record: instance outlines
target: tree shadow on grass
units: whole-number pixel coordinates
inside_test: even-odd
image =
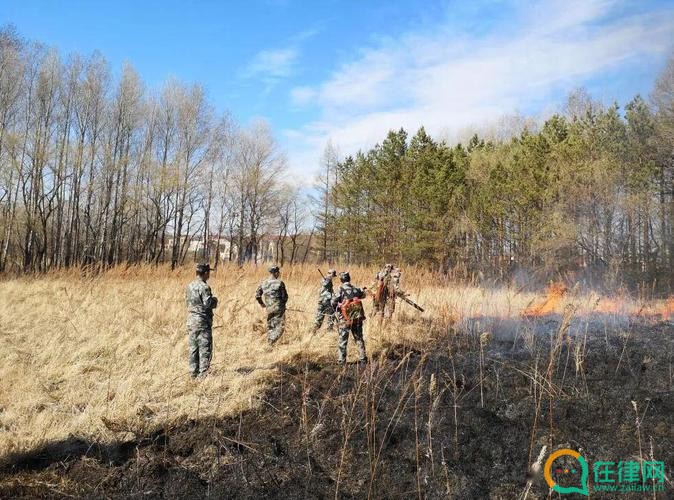
[[[162,430],[141,439],[127,440],[106,444],[99,443],[73,436],[63,440],[51,442],[37,449],[26,452],[11,454],[0,460],[0,474],[14,473],[24,471],[38,471],[43,470],[56,463],[70,462],[84,457],[93,459],[105,465],[116,466],[123,465],[132,457],[139,446],[150,444],[165,446],[167,442],[167,438]]]

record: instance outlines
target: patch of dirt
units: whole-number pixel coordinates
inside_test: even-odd
[[[479,338],[454,334],[423,347],[397,344],[388,346],[368,365],[339,366],[326,359],[298,357],[279,367],[278,378],[254,410],[224,419],[191,420],[172,428],[160,429],[137,439],[104,446],[75,438],[20,456],[6,457],[0,473],[0,497],[75,497],[224,498],[411,498],[516,498],[526,487],[529,468],[544,444],[551,450],[567,446],[581,452],[589,462],[649,459],[652,445],[654,459],[664,462],[669,482],[674,476],[674,390],[672,383],[674,327],[665,324],[648,327],[633,326],[630,335],[595,336],[561,342],[551,364],[549,337],[541,336],[526,342],[493,342],[480,348]],[[549,488],[540,474],[533,477],[529,498],[547,498]],[[657,498],[672,498],[674,487],[670,482]],[[620,493],[620,498],[644,498],[643,493]],[[610,494],[592,493],[592,498],[611,498]],[[641,420],[637,426],[634,401]]]

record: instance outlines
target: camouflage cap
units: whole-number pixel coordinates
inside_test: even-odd
[[[346,282],[350,282],[350,276],[349,272],[341,272],[339,276],[340,277],[340,281],[345,283]]]
[[[336,277],[337,275],[337,273],[335,269],[329,269],[327,273],[329,275],[327,276]]]
[[[395,266],[391,263],[388,263],[384,266],[388,269],[393,269],[394,267]]]
[[[196,272],[199,274],[203,274],[210,271],[211,269],[209,264],[207,263],[201,263],[196,266]]]
[[[269,273],[276,273],[280,272],[280,268],[278,266],[274,265],[269,267],[268,270]]]

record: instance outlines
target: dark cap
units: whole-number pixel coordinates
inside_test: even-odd
[[[207,263],[201,263],[196,266],[196,272],[199,274],[203,274],[210,271],[211,269],[209,264]]]
[[[346,282],[350,282],[350,274],[347,272],[341,272],[339,276],[341,282],[346,283]]]
[[[269,273],[276,273],[280,272],[280,268],[279,267],[274,265],[269,267],[268,270]]]

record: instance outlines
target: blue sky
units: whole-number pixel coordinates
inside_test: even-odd
[[[28,1],[0,0],[0,24],[11,23],[27,38],[58,48],[62,54],[101,52],[118,73],[126,60],[136,68],[149,88],[157,88],[169,77],[203,84],[217,110],[230,110],[243,124],[260,117],[268,120],[287,155],[291,173],[304,181],[316,170],[323,147],[330,139],[343,155],[374,144],[391,128],[403,126],[412,132],[422,124],[435,136],[454,139],[469,127],[482,127],[512,113],[544,116],[560,109],[569,91],[583,85],[599,100],[624,103],[636,93],[648,94],[653,82],[674,47],[674,3],[670,0],[549,0],[536,2],[487,0],[471,1],[315,1],[277,0],[238,2],[192,1]]]

